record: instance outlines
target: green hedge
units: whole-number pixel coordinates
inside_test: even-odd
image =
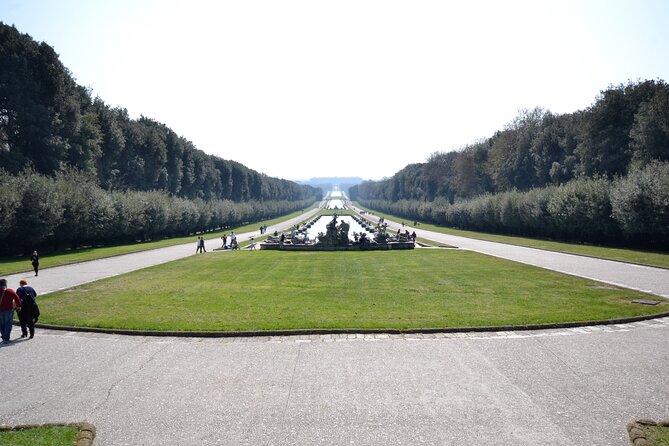
[[[564,240],[599,243],[619,243],[639,244],[663,248],[669,248],[669,162],[653,162],[644,167],[633,169],[626,177],[609,180],[603,177],[576,179],[562,185],[529,190],[525,192],[513,191],[495,194],[484,194],[470,200],[451,203],[442,197],[430,202],[415,200],[401,200],[394,202],[383,200],[359,200],[364,206],[403,217],[409,220],[417,220],[464,229],[517,235],[546,237]]]
[[[53,178],[31,172],[14,175],[0,169],[0,254],[7,255],[30,252],[34,249],[57,249],[69,247],[112,244],[189,234],[271,218],[305,208],[312,204],[317,198],[294,201],[258,201],[236,202],[228,200],[190,200],[173,196],[161,191],[106,191],[96,185],[95,180],[81,173],[71,172]]]

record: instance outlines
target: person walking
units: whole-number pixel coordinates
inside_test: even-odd
[[[39,264],[39,256],[36,250],[32,253],[31,259],[31,263],[33,267],[35,274],[35,276],[38,276]]]
[[[27,280],[23,279],[19,281],[20,287],[16,289],[16,293],[20,298],[22,303],[21,308],[18,312],[19,319],[22,332],[21,338],[28,337],[28,331],[29,333],[29,339],[34,338],[35,324],[38,320],[40,313],[36,300],[37,294],[33,287],[29,286]]]
[[[203,237],[198,236],[196,252],[196,254],[206,252],[205,246],[205,242]]]
[[[14,311],[17,308],[21,309],[21,301],[19,297],[13,289],[7,287],[7,279],[0,279],[0,332],[3,344],[7,344],[10,343],[10,337],[12,328]]]
[[[201,252],[201,237],[199,236],[197,237],[196,248],[196,254]]]
[[[256,250],[256,244],[254,238],[255,237],[251,237],[250,244],[250,250]]]

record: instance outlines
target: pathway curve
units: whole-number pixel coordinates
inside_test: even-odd
[[[415,231],[418,237],[489,255],[560,272],[649,293],[669,299],[669,269],[657,268],[589,257],[493,242],[450,235],[407,226],[403,228],[400,223],[385,219],[390,229],[395,231],[399,228],[403,230]],[[378,217],[370,214],[363,214],[369,220],[378,221]],[[362,211],[357,208],[353,208],[357,213]]]
[[[96,446],[149,445],[454,445],[627,445],[625,423],[638,418],[669,419],[669,389],[667,385],[669,318],[615,326],[512,333],[404,335],[348,335],[218,339],[137,337],[38,330],[36,338],[0,348],[3,382],[0,424],[89,421],[97,426]]]

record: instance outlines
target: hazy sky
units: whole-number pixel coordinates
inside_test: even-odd
[[[132,117],[146,116],[164,123],[206,152],[237,161],[269,175],[298,180],[318,176],[360,176],[369,180],[389,176],[409,163],[422,162],[433,152],[454,150],[503,128],[524,108],[542,107],[560,114],[590,107],[602,89],[632,80],[669,79],[669,0],[450,1],[306,1],[28,0],[0,0],[0,20],[54,47],[79,84],[89,87],[109,105],[127,108]]]

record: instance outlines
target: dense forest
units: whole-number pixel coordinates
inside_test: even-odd
[[[121,240],[130,237],[155,237],[208,229],[289,212],[303,207],[322,197],[321,189],[264,175],[236,162],[208,155],[166,126],[148,118],[131,119],[125,109],[111,108],[99,98],[92,98],[89,90],[77,84],[52,47],[0,22],[0,170],[0,211],[5,217],[0,229],[0,253],[39,247]],[[121,201],[139,210],[150,200],[170,204],[173,213],[198,208],[199,218],[185,218],[183,226],[175,228],[172,220],[169,229],[145,231],[141,229],[142,216],[138,214],[123,216]],[[104,214],[107,220],[138,221],[139,228],[134,235],[112,231],[108,225],[86,228],[88,236],[77,233],[62,233],[68,226],[79,227],[69,220],[73,213]],[[76,190],[78,184],[90,193],[88,200],[74,207],[66,195]],[[230,212],[214,212],[213,218],[207,208],[216,209],[220,207],[235,209],[234,215],[245,215],[243,219],[229,217]],[[35,219],[46,209],[50,210],[49,221],[40,224],[50,226],[37,228]],[[109,214],[107,207],[114,202],[115,213]]]
[[[411,220],[422,220],[460,228],[588,242],[645,245],[669,249],[669,86],[663,81],[648,80],[611,87],[601,93],[590,108],[561,116],[541,109],[521,112],[515,120],[492,136],[456,151],[434,154],[424,163],[412,164],[385,180],[360,184],[349,189],[350,198],[377,210],[395,213]]]

